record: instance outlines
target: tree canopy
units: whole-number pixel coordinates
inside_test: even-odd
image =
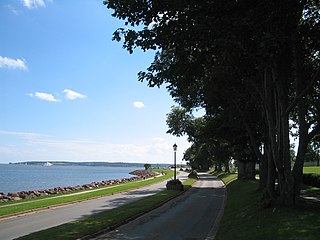
[[[146,50],[156,50],[155,57],[149,68],[138,73],[138,80],[147,82],[150,87],[166,84],[168,91],[183,110],[173,111],[168,115],[170,125],[169,132],[176,135],[188,134],[190,140],[195,143],[207,135],[206,148],[210,154],[210,146],[219,146],[222,150],[224,141],[235,150],[239,148],[239,140],[255,157],[261,164],[260,177],[265,194],[265,203],[279,202],[290,205],[294,203],[299,194],[304,160],[308,145],[314,139],[319,137],[320,129],[319,121],[320,61],[320,2],[313,0],[253,1],[239,1],[235,0],[223,1],[205,0],[201,1],[189,0],[108,0],[103,3],[114,11],[112,16],[124,20],[125,26],[114,33],[114,40],[123,42],[123,47],[132,53],[136,47]],[[206,127],[211,125],[215,128],[197,128],[191,124],[197,122],[186,114],[198,106],[206,109]],[[298,130],[299,145],[295,165],[291,168],[290,145],[290,133],[294,125]],[[215,130],[220,120],[225,128],[224,134]],[[174,122],[175,116],[182,113],[186,119]],[[245,153],[238,151],[239,160],[245,159]]]

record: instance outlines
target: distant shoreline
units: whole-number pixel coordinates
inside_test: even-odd
[[[57,166],[97,166],[116,167],[135,167],[142,168],[144,167],[144,163],[137,163],[117,162],[102,162],[97,161],[91,162],[81,162],[61,161],[24,161],[22,162],[18,162],[14,163],[10,162],[9,164],[16,165],[39,165],[43,166],[45,164],[49,162],[50,163]],[[157,163],[155,164],[151,164],[152,168],[153,167],[165,168],[171,166],[171,164]]]

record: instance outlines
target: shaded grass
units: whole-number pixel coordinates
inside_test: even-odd
[[[218,240],[227,240],[231,239],[244,240],[254,240],[258,239],[271,240],[316,240],[320,239],[320,233],[319,229],[320,223],[320,204],[301,201],[296,207],[292,208],[283,207],[269,208],[262,208],[260,201],[261,194],[258,190],[258,181],[250,180],[237,180],[231,181],[227,184],[227,198],[224,215],[215,239]],[[230,178],[230,176],[222,175],[222,180]]]
[[[320,188],[316,187],[309,186],[305,185],[302,186],[303,190],[305,190],[305,194],[311,196],[320,198]],[[308,166],[303,168],[303,173],[306,174],[319,174],[320,176],[320,166]]]
[[[173,171],[166,171],[166,175],[160,176],[162,177],[152,178],[142,181],[136,181],[112,186],[108,187],[102,188],[98,191],[89,191],[85,193],[77,195],[72,195],[68,194],[62,195],[58,198],[55,197],[58,195],[54,195],[44,198],[36,198],[21,202],[17,201],[1,204],[0,212],[0,216],[4,216],[38,209],[45,208],[56,205],[64,204],[103,196],[121,192],[137,188],[158,182],[173,177]],[[14,204],[19,203],[18,206]]]
[[[109,210],[75,221],[35,233],[19,238],[21,240],[31,240],[44,239],[48,240],[53,239],[62,239],[66,240],[77,239],[87,236],[92,236],[98,233],[101,234],[131,220],[163,204],[173,198],[176,197],[182,193],[181,191],[165,190],[153,195],[117,208]],[[196,180],[194,179],[188,179],[183,184],[185,189],[187,191]]]

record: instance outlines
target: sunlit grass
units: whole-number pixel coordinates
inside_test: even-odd
[[[303,168],[303,173],[308,174],[306,173],[311,173],[320,174],[320,166],[307,166]]]

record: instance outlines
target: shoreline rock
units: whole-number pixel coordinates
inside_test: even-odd
[[[135,170],[135,171],[128,173],[134,175],[141,177],[147,178],[149,177],[153,177],[157,175],[157,174],[158,173],[147,170]]]
[[[70,192],[74,191],[78,191],[92,189],[112,185],[129,182],[135,181],[156,176],[157,174],[154,172],[143,170],[137,170],[128,174],[136,175],[135,177],[115,179],[106,180],[99,182],[94,182],[87,184],[80,185],[74,186],[69,186],[63,187],[63,186],[52,188],[53,189],[37,190],[25,191],[4,193],[0,192],[0,202],[6,202],[16,200],[29,199],[42,196],[52,195]]]

